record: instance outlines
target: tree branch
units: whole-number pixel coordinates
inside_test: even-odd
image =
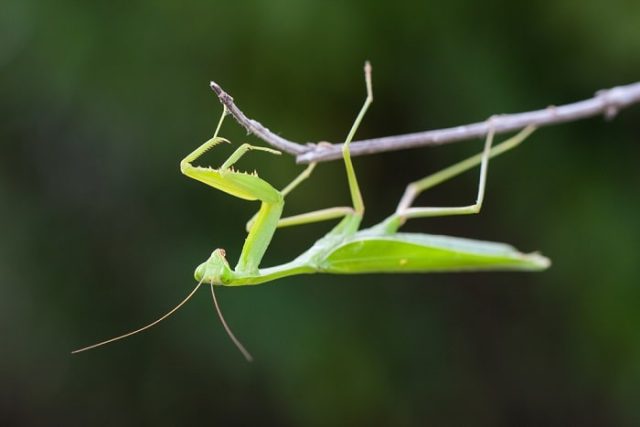
[[[491,118],[491,124],[496,134],[516,131],[533,124],[538,127],[579,120],[603,114],[607,119],[612,119],[620,110],[640,102],[640,81],[632,84],[599,91],[591,98],[577,102],[560,106],[550,106],[544,109],[520,113],[496,115]],[[351,144],[351,154],[355,156],[432,145],[439,145],[486,136],[489,129],[489,120],[481,122],[442,129],[357,141]],[[320,162],[342,158],[341,144],[301,144],[287,140],[273,133],[258,122],[247,118],[235,104],[232,97],[225,92],[216,82],[211,82],[211,87],[218,96],[221,103],[226,106],[230,113],[241,125],[267,143],[279,149],[295,156],[298,163]]]
[[[254,134],[259,138],[278,149],[293,155],[299,155],[309,150],[303,145],[287,140],[273,133],[267,128],[257,121],[247,118],[245,114],[235,105],[233,98],[227,93],[216,83],[211,80],[210,85],[211,89],[216,93],[220,101],[227,109],[231,115],[235,118],[237,122],[245,128],[249,134]]]

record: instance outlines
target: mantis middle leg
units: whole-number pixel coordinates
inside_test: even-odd
[[[277,226],[278,228],[290,226],[307,224],[341,218],[352,215],[360,219],[364,212],[364,204],[352,163],[350,153],[350,144],[364,116],[373,100],[371,77],[371,67],[368,61],[365,65],[365,79],[367,94],[365,101],[354,122],[343,145],[342,150],[353,207],[349,207],[345,206],[322,209],[306,213],[283,218],[279,220]],[[307,179],[316,166],[315,162],[310,165],[280,192],[285,197],[302,182]],[[256,215],[247,222],[247,229],[251,228],[255,220]]]
[[[277,228],[289,227],[290,226],[301,225],[341,218],[354,212],[352,207],[345,206],[337,207],[327,208],[287,217],[280,219],[277,224]],[[315,169],[316,163],[311,163],[290,183],[281,191],[283,198],[310,176],[311,172]],[[257,215],[257,213],[246,223],[246,231],[250,230],[254,223]]]

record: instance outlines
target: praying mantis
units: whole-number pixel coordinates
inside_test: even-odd
[[[225,106],[213,137],[185,157],[180,164],[181,172],[188,177],[243,200],[260,202],[260,209],[247,224],[248,233],[236,266],[231,268],[224,249],[215,249],[206,261],[197,266],[194,275],[197,285],[180,304],[156,321],[135,331],[74,351],[78,353],[124,338],[154,326],[171,315],[190,299],[203,283],[210,285],[215,307],[228,334],[247,360],[251,360],[251,356],[233,334],[222,316],[214,291],[214,286],[235,286],[256,285],[295,275],[318,273],[348,274],[371,273],[412,273],[515,270],[533,271],[546,269],[550,264],[549,259],[537,253],[524,254],[507,244],[447,236],[398,232],[408,219],[474,214],[480,211],[484,198],[489,160],[517,146],[533,132],[534,128],[530,126],[498,145],[493,146],[493,128],[488,131],[482,152],[408,185],[394,213],[371,228],[359,229],[365,208],[350,154],[350,143],[373,99],[370,64],[366,63],[365,70],[366,98],[344,142],[342,152],[352,205],[323,209],[288,217],[282,217],[285,197],[312,174],[316,164],[312,163],[288,185],[280,191],[256,174],[237,171],[233,167],[248,151],[261,151],[271,154],[281,154],[270,148],[243,144],[218,168],[194,166],[193,162],[215,146],[228,141],[218,135],[227,112]],[[278,266],[262,268],[261,262],[277,228],[341,219],[331,230],[295,259]],[[414,207],[413,202],[419,194],[479,165],[480,169],[476,202],[467,206],[453,207]]]

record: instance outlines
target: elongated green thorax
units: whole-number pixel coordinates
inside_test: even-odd
[[[235,269],[236,273],[256,273],[263,257],[271,241],[276,229],[278,221],[281,216],[284,204],[284,198],[278,193],[279,198],[278,202],[272,203],[262,202],[260,209],[244,243],[240,257]]]

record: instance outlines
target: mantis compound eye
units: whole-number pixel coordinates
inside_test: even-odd
[[[222,264],[228,266],[228,263],[226,259],[226,252],[223,248],[219,248],[215,250],[214,250],[210,257],[209,261],[215,261],[216,264]]]
[[[204,264],[200,264],[196,269],[194,273],[194,279],[198,282],[202,281],[205,274],[206,267],[206,263],[202,263]]]

